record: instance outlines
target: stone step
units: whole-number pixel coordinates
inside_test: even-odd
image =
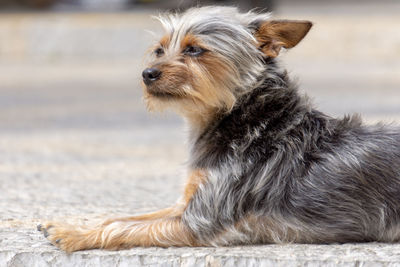
[[[0,266],[35,266],[46,267],[59,266],[72,267],[83,266],[122,267],[139,266],[158,267],[162,266],[169,267],[277,267],[297,266],[320,267],[356,267],[360,266],[371,267],[400,266],[400,245],[371,243],[367,244],[323,245],[271,245],[223,248],[137,248],[129,250],[115,252],[95,250],[90,251],[76,252],[69,255],[46,246],[42,248],[24,248],[4,250],[0,250]]]

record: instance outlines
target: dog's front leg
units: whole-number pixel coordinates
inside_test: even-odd
[[[177,204],[177,205],[163,209],[157,211],[139,215],[125,217],[121,217],[113,218],[108,219],[101,224],[104,226],[106,226],[115,222],[139,221],[143,221],[154,220],[164,218],[168,218],[178,216],[181,214],[184,209],[184,206],[182,205]]]
[[[197,244],[195,239],[182,222],[181,217],[192,197],[195,193],[200,183],[204,182],[206,178],[204,172],[199,170],[191,171],[186,187],[184,195],[180,202],[175,206],[155,212],[147,214],[122,218],[112,219],[96,226],[80,226],[63,223],[51,222],[38,226],[38,230],[43,232],[52,244],[68,252],[82,250],[99,248],[110,249],[117,249],[128,248],[136,246],[193,246]]]
[[[63,250],[70,252],[82,250],[99,248],[113,250],[130,248],[138,246],[158,246],[162,247],[175,246],[194,246],[198,243],[182,222],[180,216],[177,217],[160,219],[149,221],[117,221],[107,225],[94,228],[79,227],[71,225],[55,223],[42,226],[42,230],[51,243]]]

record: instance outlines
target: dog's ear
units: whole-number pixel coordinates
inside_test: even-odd
[[[310,21],[284,20],[272,20],[259,23],[258,24],[255,30],[254,35],[258,43],[260,49],[266,56],[271,57],[277,57],[282,47],[287,49],[296,46],[305,36],[313,25]]]

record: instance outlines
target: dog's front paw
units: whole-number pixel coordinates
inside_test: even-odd
[[[68,224],[64,223],[53,222],[49,222],[44,224],[40,224],[37,226],[37,230],[43,233],[46,238],[54,245],[63,250],[67,252],[71,252],[81,250],[91,249],[98,248],[98,236],[95,230],[91,230],[78,226]]]

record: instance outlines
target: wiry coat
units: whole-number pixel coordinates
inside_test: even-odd
[[[377,241],[393,242],[400,240],[400,127],[379,125],[365,126],[357,116],[340,119],[332,118],[313,108],[288,77],[286,71],[280,68],[276,57],[282,48],[291,48],[301,41],[311,27],[311,21],[270,20],[269,14],[249,12],[240,14],[235,8],[223,7],[192,8],[181,15],[172,14],[159,18],[166,30],[166,34],[155,47],[153,60],[143,72],[145,98],[149,109],[174,108],[187,119],[190,130],[189,142],[190,146],[189,174],[183,197],[172,207],[148,214],[123,218],[114,218],[96,226],[78,226],[55,222],[37,226],[53,244],[68,252],[93,248],[118,249],[139,246],[199,246],[289,242],[319,243]]]
[[[273,75],[265,75],[257,87],[240,97],[230,114],[222,114],[197,137],[191,151],[191,168],[208,169],[208,181],[200,187],[184,213],[183,219],[196,236],[205,243],[220,245],[265,242],[307,242],[316,243],[361,241],[397,241],[400,237],[400,129],[382,125],[365,126],[357,116],[334,119],[312,108],[304,97],[299,95],[295,86],[288,78],[286,72],[279,71],[274,60],[266,60],[266,72]]]

